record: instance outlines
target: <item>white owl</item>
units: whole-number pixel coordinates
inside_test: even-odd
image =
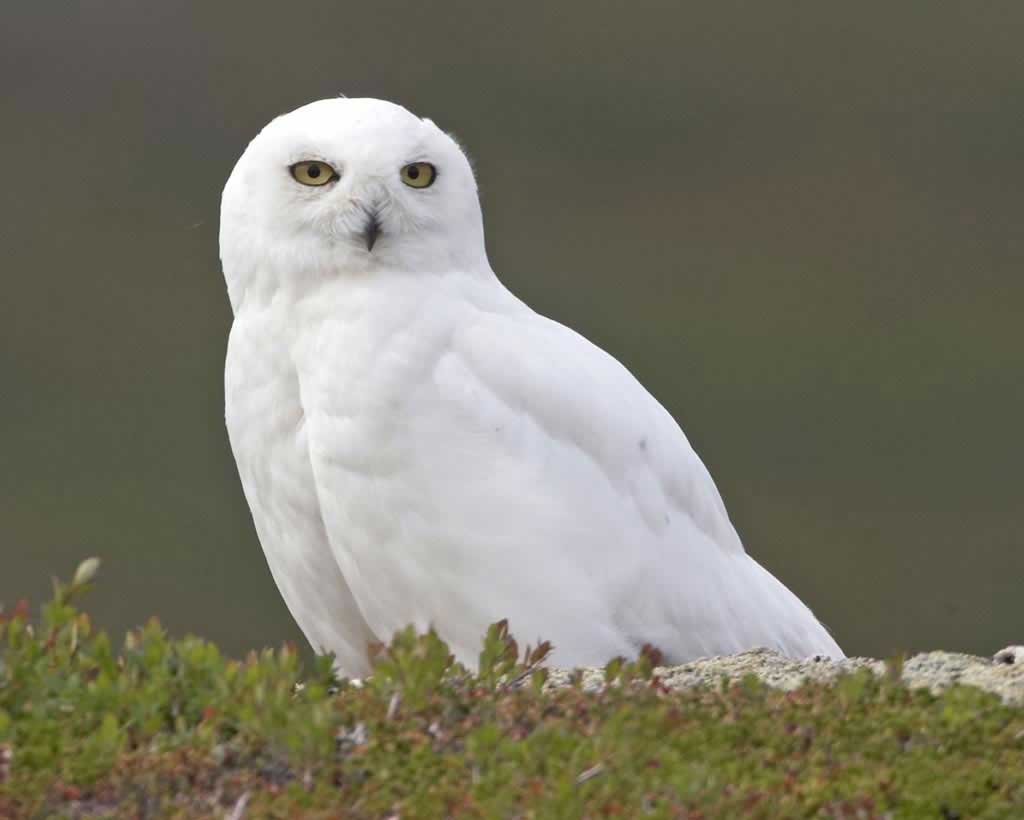
[[[227,425],[243,488],[271,571],[293,616],[316,650],[335,653],[339,670],[354,676],[368,672],[367,642],[385,641],[406,624],[437,629],[459,660],[473,666],[487,625],[505,617],[522,643],[549,638],[559,665],[598,665],[651,643],[672,662],[766,646],[792,656],[843,654],[807,606],[744,551],[710,475],[671,416],[617,360],[570,329],[535,312],[502,286],[489,266],[474,174],[458,144],[432,123],[388,101],[329,98],[273,120],[248,146],[223,189],[220,254],[234,315],[225,371]]]

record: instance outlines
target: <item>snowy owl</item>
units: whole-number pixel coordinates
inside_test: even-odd
[[[792,656],[843,656],[840,648],[803,602],[745,552],[710,475],[673,418],[617,360],[566,326],[536,313],[502,285],[489,265],[474,173],[460,146],[432,122],[384,100],[339,98],[314,102],[272,121],[250,143],[230,175],[221,202],[220,255],[234,317],[225,362],[226,423],[242,484],[270,570],[292,615],[316,651],[334,653],[339,670],[355,676],[368,672],[367,647],[404,627],[435,628],[459,660],[474,667],[486,626],[505,617],[521,643],[550,639],[559,666],[599,665],[652,643],[671,663],[764,646]]]

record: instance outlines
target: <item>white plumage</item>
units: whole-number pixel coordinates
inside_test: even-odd
[[[843,654],[806,606],[744,551],[710,475],[673,419],[618,361],[568,328],[537,314],[502,286],[488,264],[475,182],[467,159],[454,141],[431,123],[393,104],[376,100],[334,99],[313,103],[273,121],[249,145],[224,188],[220,254],[234,313],[225,373],[227,425],[243,486],[269,566],[289,608],[315,649],[335,652],[340,669],[355,676],[367,672],[366,645],[408,624],[435,627],[461,661],[474,663],[486,625],[505,617],[522,643],[546,637],[555,645],[554,663],[593,666],[653,643],[673,662],[767,645],[792,656]],[[310,161],[334,176],[298,181],[291,168]],[[436,171],[433,184],[415,188],[403,169]]]

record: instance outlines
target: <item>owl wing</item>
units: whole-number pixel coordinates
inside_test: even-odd
[[[843,654],[811,612],[784,586],[745,553],[711,477],[673,418],[616,359],[568,328],[526,309],[514,312],[466,312],[440,340],[420,345],[431,351],[408,378],[380,377],[407,387],[379,407],[397,403],[394,419],[373,434],[394,465],[392,471],[359,480],[330,469],[330,437],[312,443],[320,496],[339,563],[371,626],[379,635],[408,623],[435,626],[465,660],[472,660],[488,623],[507,617],[522,640],[551,639],[560,663],[597,664],[651,642],[676,661],[768,645],[789,655]],[[414,352],[389,358],[406,364]]]

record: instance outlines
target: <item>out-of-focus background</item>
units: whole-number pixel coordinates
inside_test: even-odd
[[[536,308],[578,329],[621,359],[676,416],[714,475],[749,550],[807,601],[852,654],[942,648],[987,653],[1024,638],[1022,487],[1024,395],[1024,3],[631,3],[329,2],[241,3],[15,0],[4,7],[0,29],[0,237],[0,602],[46,595],[50,574],[68,575],[82,556],[102,555],[104,576],[89,605],[102,624],[119,632],[155,613],[175,633],[198,632],[234,652],[300,638],[269,576],[239,485],[222,423],[222,365],[231,316],[217,258],[219,190],[247,141],[271,117],[311,100],[339,94],[392,98],[454,133],[472,154],[480,179],[491,260],[501,279]]]

